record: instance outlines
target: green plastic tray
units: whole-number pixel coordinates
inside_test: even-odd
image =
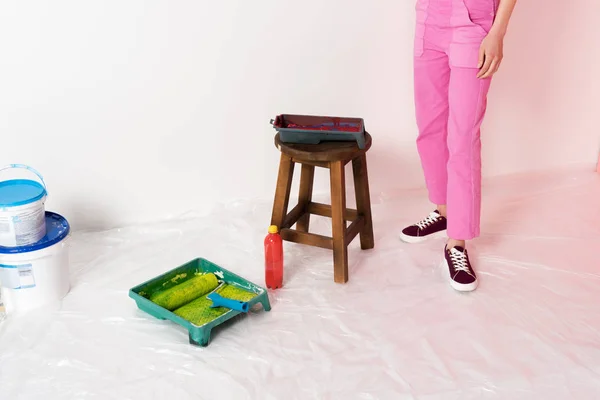
[[[149,298],[155,291],[167,289],[185,281],[199,273],[215,273],[220,281],[257,294],[248,304],[250,309],[260,302],[264,311],[270,311],[271,307],[266,289],[262,288],[227,270],[202,258],[197,258],[181,266],[130,289],[129,296],[135,300],[139,309],[159,319],[171,321],[187,329],[189,333],[189,340],[191,344],[205,346],[209,345],[211,332],[213,328],[240,314],[240,311],[230,310],[217,318],[201,326],[198,326],[149,300]]]

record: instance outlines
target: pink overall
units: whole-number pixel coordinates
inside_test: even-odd
[[[458,240],[469,240],[480,235],[481,173],[481,153],[480,128],[485,113],[490,79],[477,79],[479,46],[493,25],[498,0],[417,0],[417,20],[414,51],[414,71],[416,115],[419,132],[417,144],[431,203],[447,206],[448,220],[448,237]]]

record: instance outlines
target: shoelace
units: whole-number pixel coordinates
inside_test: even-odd
[[[434,223],[439,219],[440,215],[434,212],[431,212],[426,218],[421,221],[416,223],[415,225],[421,229],[424,229],[430,225]]]
[[[454,270],[457,272],[463,271],[469,273],[467,274],[472,275],[469,268],[467,254],[453,248],[450,251],[450,256]]]

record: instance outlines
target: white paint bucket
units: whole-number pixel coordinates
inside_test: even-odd
[[[13,164],[0,169],[0,173],[19,168],[34,173],[41,182],[25,179],[13,179],[0,181],[0,246],[11,247],[23,246],[35,243],[41,240],[46,235],[45,214],[45,203],[47,192],[43,177],[37,171],[30,167],[18,164]]]
[[[40,241],[32,245],[17,247],[0,247],[0,275],[1,295],[7,314],[19,313],[31,310],[63,298],[70,291],[69,270],[69,261],[67,241],[70,230],[70,226],[64,217],[54,213],[45,212],[45,220],[48,228],[47,235]]]

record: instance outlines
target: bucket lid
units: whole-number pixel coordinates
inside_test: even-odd
[[[12,207],[24,205],[35,202],[43,198],[46,194],[46,190],[44,186],[38,182],[26,179],[14,179],[0,182],[0,207]]]
[[[41,240],[33,244],[19,247],[8,247],[0,246],[0,254],[12,254],[25,253],[43,249],[51,246],[63,240],[70,232],[70,226],[68,222],[65,218],[58,214],[50,212],[46,212],[45,215],[47,233]]]

